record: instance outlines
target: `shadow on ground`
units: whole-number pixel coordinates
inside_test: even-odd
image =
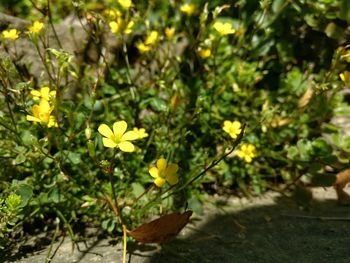
[[[309,211],[301,211],[288,199],[277,198],[275,204],[252,207],[236,212],[222,210],[220,214],[215,215],[198,228],[189,225],[193,232],[184,239],[178,239],[165,246],[147,262],[154,263],[164,262],[168,263],[175,262],[257,262],[315,262],[350,263],[350,207],[339,207],[335,201],[326,200],[314,202]]]
[[[344,263],[350,262],[350,207],[339,206],[334,199],[323,198],[315,200],[309,210],[301,210],[290,200],[274,195],[268,195],[253,202],[242,202],[236,198],[233,202],[230,198],[220,209],[214,206],[208,206],[203,216],[193,216],[190,223],[181,233],[178,238],[160,248],[154,245],[143,245],[129,244],[128,262],[133,263],[217,262],[223,263],[228,262],[238,263],[251,262],[287,262]],[[121,262],[122,254],[121,246],[112,245],[106,240],[100,240],[89,243],[82,247],[85,252],[71,251],[71,243],[67,240],[60,246],[51,262]],[[44,251],[27,254],[9,262],[44,262],[48,251]]]

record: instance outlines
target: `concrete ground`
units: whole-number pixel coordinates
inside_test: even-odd
[[[285,262],[346,263],[350,262],[350,207],[339,206],[336,201],[336,195],[332,188],[316,188],[312,190],[315,198],[309,210],[302,210],[292,201],[276,193],[267,193],[261,197],[252,200],[233,198],[227,200],[215,199],[215,203],[207,204],[203,215],[193,215],[190,222],[182,231],[176,239],[163,246],[152,245],[128,244],[127,262],[138,263],[207,262],[248,262]],[[68,238],[62,242],[56,243],[51,253],[55,252],[52,263],[80,262],[88,263],[97,262],[122,262],[122,254],[121,243],[114,240],[102,239],[91,239],[85,243],[79,242],[80,252],[76,247],[72,251],[72,244]],[[29,263],[44,262],[48,253],[48,247],[43,250],[25,254],[17,254],[3,262]]]

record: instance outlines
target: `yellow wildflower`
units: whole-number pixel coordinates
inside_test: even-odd
[[[232,26],[231,24],[226,22],[227,23],[219,22],[215,22],[213,26],[215,30],[219,32],[219,34],[223,36],[223,35],[234,34],[236,31]]]
[[[4,30],[2,33],[3,37],[6,39],[10,39],[14,41],[19,37],[20,31],[17,31],[17,29],[12,29],[10,30]]]
[[[183,4],[180,8],[181,12],[185,13],[186,15],[190,16],[195,12],[196,6],[193,4],[185,3],[187,4]]]
[[[122,14],[119,10],[115,9],[108,9],[104,11],[104,14],[110,18],[110,19],[114,19],[118,18],[122,16]]]
[[[339,76],[342,81],[346,84],[346,86],[350,87],[350,71],[345,71],[341,73],[340,72]]]
[[[41,90],[32,90],[31,93],[33,97],[34,100],[38,100],[43,99],[49,101],[54,98],[56,97],[56,91],[52,90],[51,92],[49,87],[43,87],[39,89]]]
[[[118,3],[125,9],[129,9],[133,5],[131,0],[118,0]]]
[[[170,40],[173,38],[175,32],[175,28],[173,27],[166,27],[165,30],[165,34],[169,41]]]
[[[133,130],[134,132],[138,134],[138,139],[142,139],[148,137],[148,134],[144,128],[136,128],[136,126]]]
[[[198,50],[198,54],[201,58],[205,59],[203,58],[207,58],[211,56],[211,50],[208,48],[204,49],[200,48]]]
[[[155,178],[154,182],[156,186],[161,187],[167,182],[171,185],[174,185],[178,183],[179,179],[177,174],[176,174],[179,168],[177,164],[173,163],[172,163],[168,165],[166,160],[163,158],[157,159],[156,166],[151,167],[149,170],[150,175],[154,178]]]
[[[42,22],[38,21],[34,21],[32,25],[28,27],[28,33],[39,33],[42,29],[44,25]]]
[[[151,31],[149,35],[147,37],[144,43],[146,45],[151,45],[155,44],[158,38],[158,32],[156,31]]]
[[[51,116],[51,112],[53,111],[54,107],[50,107],[49,103],[48,101],[44,99],[40,101],[39,105],[35,105],[32,107],[32,111],[33,115],[27,115],[26,118],[29,121],[37,122],[42,124],[46,124],[49,128],[52,127],[58,127],[58,125],[56,121],[54,116]]]
[[[237,156],[245,160],[245,162],[249,163],[253,161],[251,160],[257,156],[256,151],[256,149],[254,145],[250,144],[242,144],[237,154]]]
[[[109,23],[109,25],[111,29],[112,33],[121,33],[130,34],[134,25],[134,21],[131,21],[127,23],[123,20],[121,19],[116,20],[118,21],[113,21]]]
[[[232,122],[228,120],[225,120],[224,123],[223,130],[227,133],[234,139],[236,139],[239,134],[240,134],[241,130],[241,123],[238,121],[234,121]]]
[[[127,123],[124,121],[118,121],[113,124],[113,131],[105,124],[101,124],[98,128],[98,132],[103,136],[105,137],[101,140],[103,140],[103,144],[105,147],[112,148],[118,148],[122,151],[127,152],[133,152],[135,149],[135,147],[130,141],[138,139],[138,135],[136,132],[132,131],[127,131],[126,133],[127,127]]]
[[[151,47],[146,45],[143,43],[138,43],[136,46],[141,53],[145,53],[150,51],[151,49]]]

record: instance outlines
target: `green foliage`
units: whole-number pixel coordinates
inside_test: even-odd
[[[187,207],[200,214],[207,195],[238,190],[247,195],[258,195],[270,188],[285,184],[294,187],[294,195],[302,205],[311,200],[311,193],[298,183],[328,187],[333,184],[335,173],[349,165],[350,138],[330,121],[335,116],[349,113],[343,91],[350,82],[340,79],[339,74],[348,72],[350,51],[346,45],[349,38],[350,6],[346,0],[332,1],[323,0],[313,1],[254,1],[242,0],[228,6],[225,1],[193,1],[195,9],[193,14],[181,12],[177,1],[134,1],[132,8],[124,8],[116,1],[51,1],[51,9],[46,8],[47,1],[39,1],[30,13],[21,13],[22,6],[31,6],[33,1],[18,1],[10,8],[6,1],[2,3],[8,12],[31,20],[38,19],[44,23],[44,29],[37,33],[22,33],[21,38],[13,41],[1,35],[0,90],[0,190],[1,239],[8,241],[9,233],[24,222],[31,224],[36,220],[60,219],[60,226],[75,239],[75,226],[96,224],[112,234],[122,231],[121,220],[130,230],[146,218],[158,213]],[[122,151],[116,130],[111,138],[120,148],[105,148],[107,136],[98,131],[101,123],[111,127],[116,121],[126,121],[129,132],[134,128],[144,128],[149,136],[132,141],[136,149],[131,153]],[[223,131],[224,122],[228,120],[247,124],[242,143],[224,160],[196,180],[191,180],[231,147],[237,133]],[[148,171],[161,158],[179,165],[179,181],[172,186],[168,177],[163,187],[159,187]],[[65,28],[55,33],[64,35],[55,36],[50,23],[58,29],[68,13],[85,28],[74,51],[67,47],[62,39],[74,42],[80,28]],[[38,52],[29,63],[20,56],[17,45],[23,45]],[[223,22],[232,32],[224,34],[214,28],[216,22]],[[39,92],[44,86],[56,94]],[[110,209],[113,205],[120,211],[118,216]],[[35,97],[35,90],[41,97],[38,101]],[[48,225],[45,230],[53,230],[54,226]]]

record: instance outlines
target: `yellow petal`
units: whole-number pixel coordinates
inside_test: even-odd
[[[50,107],[50,105],[48,101],[44,99],[42,99],[39,104],[39,107],[40,113],[50,113],[52,111]]]
[[[134,131],[129,131],[125,133],[124,133],[121,140],[124,141],[129,141],[138,139],[139,137],[138,133]]]
[[[159,160],[158,158],[156,165],[160,172],[161,171],[162,171],[166,169],[167,163],[166,159],[162,158],[160,158]]]
[[[26,118],[26,120],[36,122],[41,122],[41,120],[33,116],[29,115],[27,115]]]
[[[156,185],[156,186],[161,187],[165,184],[166,180],[160,177],[159,177],[155,179],[154,182]]]
[[[135,149],[135,147],[131,142],[125,141],[120,143],[119,142],[118,147],[119,147],[121,151],[126,152],[133,152]]]
[[[241,123],[239,121],[236,121],[232,122],[232,127],[235,129],[240,129],[241,127]]]
[[[157,167],[154,166],[150,168],[149,171],[150,175],[155,178],[159,177],[159,172]]]
[[[177,172],[179,167],[178,166],[178,165],[173,163],[168,166],[167,167],[165,171],[165,174],[168,175],[173,175]]]
[[[35,96],[37,100],[38,98],[39,97],[41,96],[40,92],[36,90],[33,90],[30,92],[34,98]]]
[[[113,137],[113,133],[111,129],[105,124],[101,124],[98,128],[98,132],[102,135],[108,138],[109,138]]]
[[[108,138],[102,138],[103,144],[104,146],[109,148],[113,148],[117,147],[117,144],[115,142]]]
[[[230,132],[231,125],[232,125],[231,121],[225,120],[224,123],[223,130],[228,133]]]
[[[52,97],[56,97],[56,91],[50,91],[49,95]]]
[[[50,116],[49,119],[48,125],[49,129],[51,127],[58,127],[58,122],[57,124],[56,120],[54,116]]]
[[[49,87],[42,87],[40,90],[41,96],[46,99],[50,97],[49,96],[50,91]]]
[[[250,156],[246,155],[245,157],[245,161],[248,163],[252,162],[252,158]]]
[[[170,185],[174,185],[178,183],[179,179],[178,175],[172,174],[170,174],[166,176],[166,180]]]
[[[40,113],[40,109],[39,105],[33,105],[32,109],[33,115],[37,118],[39,118]]]
[[[127,128],[127,123],[124,121],[118,121],[113,124],[113,131],[114,135],[118,138],[121,138],[122,136],[125,132]]]

